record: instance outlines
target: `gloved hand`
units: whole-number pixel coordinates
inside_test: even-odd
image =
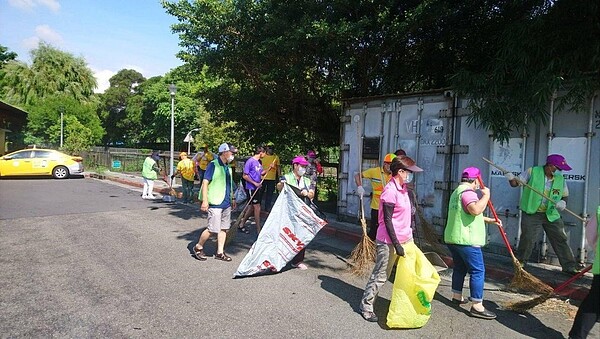
[[[397,243],[399,244],[394,244],[395,250],[397,255],[400,256],[405,256],[405,252],[401,244]]]
[[[504,172],[504,176],[508,179],[506,180],[510,181],[512,180],[515,179],[515,176],[510,172],[506,172],[505,174]]]
[[[561,201],[556,202],[556,208],[558,211],[562,211],[566,209],[566,202],[563,200],[559,200]]]
[[[364,186],[358,186],[356,190],[356,193],[361,197],[363,197],[365,193],[365,191],[363,187]]]

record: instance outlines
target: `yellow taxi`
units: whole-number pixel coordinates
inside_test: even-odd
[[[35,149],[27,149],[16,151],[0,157],[0,177],[9,176],[16,176],[51,175],[57,179],[64,179],[73,174],[81,174],[84,170],[81,157],[68,155],[55,150],[33,148]]]

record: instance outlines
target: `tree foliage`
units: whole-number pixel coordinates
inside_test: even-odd
[[[146,79],[139,72],[129,69],[123,69],[109,79],[110,86],[104,93],[100,95],[101,108],[99,114],[106,129],[106,134],[104,140],[104,144],[113,144],[127,141],[127,144],[134,144],[140,141],[139,131],[142,130],[142,104],[143,98],[140,92],[140,87]]]
[[[26,143],[49,146],[60,146],[61,116],[61,111],[63,114],[63,147],[72,152],[80,152],[100,143],[105,132],[100,120],[96,114],[97,108],[97,104],[93,102],[82,102],[70,96],[64,94],[52,95],[39,100],[33,105],[28,108],[28,122],[25,139]]]
[[[8,62],[16,59],[18,55],[14,52],[9,52],[7,47],[0,45],[0,67],[1,69],[4,65],[4,64]]]
[[[42,41],[38,47],[31,52],[32,62],[31,66],[17,60],[8,62],[2,70],[3,74],[1,84],[5,92],[5,98],[7,102],[22,107],[35,104],[36,100],[42,99],[50,95],[62,94],[83,102],[96,100],[93,91],[97,84],[95,77],[83,58],[75,57],[69,53],[61,51]]]
[[[590,92],[599,88],[599,6],[597,1],[560,0],[428,0],[424,1],[370,0],[297,1],[205,0],[163,2],[164,9],[179,20],[172,30],[179,34],[182,50],[178,55],[187,65],[198,72],[205,68],[213,83],[200,92],[210,112],[221,112],[220,118],[237,121],[248,138],[276,140],[299,143],[337,144],[339,99],[454,87],[460,95],[473,97],[471,122],[477,126],[493,130],[497,138],[502,139],[527,122],[542,122],[548,113],[547,100],[557,91],[563,91],[562,103],[579,107]]]

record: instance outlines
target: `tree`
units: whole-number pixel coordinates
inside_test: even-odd
[[[96,113],[97,109],[97,103],[83,103],[71,97],[64,94],[59,94],[54,96],[48,96],[43,99],[38,100],[36,105],[31,106],[28,110],[28,122],[25,139],[26,143],[39,145],[58,146],[60,143],[60,129],[61,131],[60,119],[61,111],[63,114],[63,136],[64,146],[70,151],[79,152],[85,150],[94,145],[99,144],[104,133],[104,130]]]
[[[599,88],[600,58],[598,14],[600,6],[597,1],[555,0],[507,1],[503,0],[353,1],[348,0],[248,1],[199,0],[195,1],[162,2],[165,9],[180,21],[171,28],[180,36],[181,51],[178,56],[198,73],[204,70],[214,85],[202,88],[201,93],[209,112],[221,112],[212,118],[237,121],[248,138],[256,140],[263,138],[302,143],[337,144],[338,134],[339,98],[358,97],[442,88],[453,86],[459,95],[473,97],[471,122],[476,126],[493,130],[497,138],[504,139],[510,132],[528,122],[542,122],[547,114],[546,102],[557,91],[564,91],[559,103],[580,107],[589,93]]]
[[[41,41],[37,49],[31,51],[32,62],[31,66],[19,61],[13,60],[5,64],[2,70],[3,75],[1,84],[5,93],[6,102],[22,107],[34,104],[38,100],[55,94],[64,94],[82,102],[96,101],[93,91],[97,83],[92,71],[88,68],[84,59],[75,57],[69,53],[61,51]]]
[[[130,69],[123,69],[109,79],[110,86],[100,97],[101,104],[100,115],[107,132],[104,139],[105,144],[125,143],[129,145],[134,144],[140,141],[139,132],[143,129],[142,116],[142,104],[143,98],[140,92],[140,87],[146,80],[141,73]]]
[[[2,45],[0,45],[0,67],[1,69],[4,65],[4,64],[8,62],[16,59],[18,55],[14,52],[8,52],[8,48]]]
[[[545,122],[550,113],[548,103],[553,96],[557,96],[556,110],[569,105],[573,111],[582,111],[588,104],[588,100],[592,93],[600,89],[600,27],[598,19],[600,12],[600,4],[596,1],[563,0],[559,1],[529,1],[512,3],[502,8],[503,25],[498,28],[495,35],[488,38],[479,62],[466,64],[457,73],[452,82],[461,95],[473,97],[470,107],[473,113],[469,120],[477,126],[493,130],[497,139],[506,141],[512,131],[521,131],[525,127]]]

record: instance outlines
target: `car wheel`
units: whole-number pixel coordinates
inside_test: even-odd
[[[67,167],[63,166],[58,166],[54,168],[52,172],[53,177],[57,179],[64,179],[68,177],[69,175],[69,171]]]

